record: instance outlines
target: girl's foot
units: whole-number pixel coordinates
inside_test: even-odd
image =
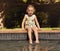
[[[29,41],[30,44],[32,44],[32,41]]]
[[[39,44],[39,41],[35,41],[35,43]]]

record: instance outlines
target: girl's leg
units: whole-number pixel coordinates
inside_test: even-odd
[[[34,32],[36,40],[36,43],[39,43],[38,34],[37,27],[33,27],[32,29]]]
[[[32,29],[30,27],[26,29],[28,30],[28,31],[29,43],[32,44]]]

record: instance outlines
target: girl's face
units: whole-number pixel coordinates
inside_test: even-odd
[[[33,7],[28,7],[27,10],[28,15],[31,16],[34,14],[35,10]]]

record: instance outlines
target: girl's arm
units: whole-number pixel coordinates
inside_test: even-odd
[[[22,22],[22,29],[24,29],[24,26],[26,18],[25,16]]]
[[[40,29],[40,26],[36,17],[35,15],[35,21],[38,28]]]

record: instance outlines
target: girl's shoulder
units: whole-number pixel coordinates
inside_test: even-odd
[[[36,15],[34,14],[31,16],[36,17]],[[25,14],[25,16],[28,16],[28,14]]]
[[[25,17],[28,17],[27,13],[26,15],[25,13]]]
[[[31,16],[36,17],[36,15],[34,14]]]
[[[36,16],[34,13],[31,17],[31,18],[35,18]],[[29,17],[28,14],[25,14],[25,17],[28,18]]]
[[[31,16],[34,18],[37,16],[35,14]]]

